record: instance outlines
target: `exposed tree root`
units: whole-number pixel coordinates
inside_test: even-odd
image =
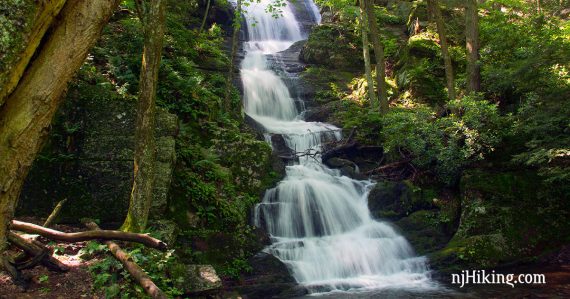
[[[91,231],[72,233],[66,233],[30,223],[14,220],[10,224],[11,229],[33,234],[37,234],[49,239],[67,242],[78,242],[98,239],[103,240],[119,240],[123,241],[136,242],[152,248],[158,249],[163,251],[167,249],[167,245],[162,241],[145,234],[141,234],[118,231],[106,230]]]
[[[122,250],[117,244],[111,241],[106,241],[105,243],[108,247],[115,258],[121,262],[126,270],[130,273],[131,277],[140,285],[141,285],[147,294],[153,298],[163,299],[167,298],[165,294],[156,286],[149,276],[145,273],[143,269],[130,259],[129,255]],[[85,224],[85,225],[94,232],[102,232],[97,225],[93,222],[89,222]]]

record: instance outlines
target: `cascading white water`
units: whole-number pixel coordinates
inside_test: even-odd
[[[285,179],[274,188],[267,191],[263,200],[256,208],[256,225],[265,227],[272,237],[272,245],[265,249],[287,264],[296,280],[314,293],[338,290],[357,290],[399,286],[403,287],[426,286],[430,284],[425,258],[415,256],[408,242],[393,229],[389,224],[373,220],[367,207],[367,195],[374,182],[356,180],[340,175],[340,171],[330,169],[321,163],[319,155],[299,157],[299,163],[287,166]],[[269,67],[266,55],[279,56],[278,52],[284,50],[303,37],[289,5],[283,8],[283,17],[275,19],[264,11],[270,0],[261,0],[261,2],[246,8],[246,17],[248,40],[245,44],[246,54],[241,66],[241,74],[244,90],[244,109],[247,114],[262,125],[268,133],[283,135],[287,147],[298,152],[318,152],[323,141],[341,138],[341,130],[329,124],[303,121],[288,88],[281,78]]]

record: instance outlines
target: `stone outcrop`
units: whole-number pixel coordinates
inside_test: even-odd
[[[174,286],[185,294],[197,294],[206,293],[218,290],[222,287],[222,281],[214,269],[211,265],[190,265],[178,264],[180,265],[175,265],[171,271],[174,277]]]
[[[49,142],[36,160],[24,186],[19,202],[19,212],[27,214],[48,215],[55,204],[64,197],[69,200],[62,210],[61,219],[66,222],[77,222],[83,217],[95,218],[105,222],[122,222],[126,214],[131,190],[134,148],[134,126],[136,114],[136,101],[120,99],[92,98],[78,101],[70,100],[68,104],[59,111],[52,129]],[[157,113],[156,124],[157,151],[154,196],[151,215],[163,215],[166,210],[168,194],[172,177],[172,172],[176,158],[175,149],[175,137],[178,131],[178,121],[175,115],[159,109]]]

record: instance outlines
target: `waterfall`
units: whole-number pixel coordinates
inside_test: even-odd
[[[241,74],[244,90],[244,111],[266,129],[267,133],[283,135],[287,147],[297,152],[310,152],[315,155],[300,157],[298,162],[286,167],[286,176],[275,188],[267,190],[262,202],[255,208],[255,224],[264,227],[271,236],[272,244],[265,249],[285,263],[298,283],[315,293],[343,290],[350,291],[374,289],[388,287],[417,287],[429,285],[430,281],[425,258],[416,256],[408,242],[387,223],[376,221],[372,218],[367,207],[367,196],[374,183],[370,181],[361,181],[342,176],[338,170],[330,169],[323,164],[318,153],[324,141],[341,139],[341,129],[329,124],[303,121],[298,107],[287,86],[279,75],[269,67],[267,56],[278,59],[280,51],[285,50],[295,42],[302,39],[301,30],[289,4],[282,8],[283,16],[276,19],[264,11],[270,0],[262,0],[245,8],[248,40],[244,43],[245,55],[241,65]],[[307,0],[311,9],[318,12],[313,2]],[[313,19],[318,23],[320,16]]]

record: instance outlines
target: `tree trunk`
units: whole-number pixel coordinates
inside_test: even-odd
[[[199,32],[202,33],[204,29],[207,19],[209,12],[209,11],[211,4],[211,0],[207,0],[207,4],[203,19],[201,25]]]
[[[371,108],[374,106],[374,89],[372,76],[371,71],[371,66],[369,49],[368,30],[368,25],[366,9],[366,0],[359,0],[360,10],[360,23],[362,39],[363,47],[363,55],[365,66],[365,75],[368,86],[367,96],[369,100]]]
[[[465,9],[466,37],[467,59],[467,89],[468,93],[473,92],[478,92],[480,89],[481,80],[479,60],[479,41],[478,18],[478,7],[477,0],[466,0]]]
[[[379,112],[384,115],[388,110],[387,92],[386,88],[385,79],[385,66],[384,49],[383,44],[380,39],[380,32],[379,28],[374,11],[374,2],[371,0],[366,0],[366,7],[368,23],[370,28],[370,36],[372,40],[376,62],[376,74],[377,94],[379,105]]]
[[[68,83],[84,61],[91,47],[100,35],[102,29],[119,3],[119,0],[94,0],[90,1],[68,0],[58,18],[58,22],[54,25],[50,35],[27,68],[26,72],[15,89],[0,109],[0,169],[0,254],[5,250],[6,238],[9,223],[13,217],[14,210],[25,178],[36,155],[40,149],[47,134],[52,118],[63,99],[62,95]]]
[[[235,62],[238,48],[238,43],[239,35],[241,27],[242,7],[242,0],[237,0],[237,6],[236,11],[234,17],[233,29],[232,40],[232,45],[230,57],[230,64],[228,72],[224,102],[224,110],[231,114],[231,93],[234,70],[235,66]],[[241,104],[238,112],[237,115],[241,115]]]
[[[19,55],[17,63],[10,69],[10,68],[4,73],[0,73],[0,78],[5,77],[6,81],[4,82],[0,79],[0,106],[4,103],[4,99],[15,89],[33,55],[40,43],[44,35],[62,9],[66,1],[67,0],[51,0],[49,1],[43,1],[37,4],[36,12],[33,18],[33,25],[28,35],[24,37],[28,42],[23,52]]]
[[[144,46],[141,69],[135,136],[134,179],[128,213],[122,228],[123,230],[133,232],[142,232],[146,227],[153,196],[153,186],[155,167],[156,150],[155,139],[155,114],[156,92],[163,45],[165,10],[165,0],[150,0],[147,8],[141,6],[144,37]],[[138,5],[143,6],[144,2]]]
[[[439,5],[438,0],[428,0],[428,6],[430,6],[433,17],[436,24],[439,37],[440,41],[441,49],[444,62],[447,89],[448,91],[448,98],[451,100],[456,99],[453,69],[451,58],[449,52],[449,48],[445,31],[444,23],[443,19]]]

